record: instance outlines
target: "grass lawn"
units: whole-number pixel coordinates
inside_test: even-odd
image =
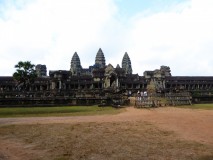
[[[107,107],[89,106],[61,106],[59,107],[22,107],[14,108],[10,107],[4,108],[0,108],[0,118],[7,117],[38,117],[57,116],[70,116],[89,115],[93,115],[112,114],[116,114],[121,112],[125,109],[116,109],[112,107]]]
[[[185,108],[198,109],[204,109],[209,110],[213,110],[213,104],[193,104],[193,105],[179,106],[176,107]]]

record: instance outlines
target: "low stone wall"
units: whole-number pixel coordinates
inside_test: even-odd
[[[56,106],[65,105],[69,106],[76,105],[85,105],[83,106],[90,105],[97,105],[101,104],[103,100],[108,104],[110,100],[109,99],[97,98],[71,98],[58,97],[54,98],[44,98],[46,99],[40,98],[8,98],[0,99],[0,105],[1,107],[10,106]]]

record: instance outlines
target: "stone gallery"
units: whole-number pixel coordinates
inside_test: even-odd
[[[36,65],[37,78],[27,91],[20,90],[16,82],[12,76],[8,77],[0,76],[0,106],[9,105],[77,105],[112,105],[110,104],[128,105],[129,101],[129,97],[141,97],[145,96],[150,97],[162,97],[166,99],[168,104],[187,104],[203,102],[213,102],[213,76],[172,76],[171,74],[170,67],[166,66],[161,66],[160,68],[153,71],[144,71],[144,75],[133,74],[131,62],[129,55],[125,53],[121,62],[121,66],[118,64],[115,68],[110,64],[106,65],[103,51],[99,49],[95,58],[95,64],[90,66],[87,68],[82,68],[80,59],[77,53],[75,52],[71,60],[70,70],[49,70],[49,76],[47,76],[47,70],[46,65]]]

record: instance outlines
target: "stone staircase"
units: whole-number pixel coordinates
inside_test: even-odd
[[[162,98],[161,94],[153,94],[146,96],[141,96],[143,97],[139,96],[135,97],[135,102],[134,106],[137,108],[150,107],[157,107],[162,106],[162,102],[163,96]]]
[[[172,106],[183,105],[192,105],[191,98],[192,100],[190,93],[186,92],[182,92],[184,93],[166,93],[165,96],[166,100],[167,98],[168,104],[169,105],[174,105]]]
[[[187,105],[192,105],[191,98],[191,97],[190,93],[186,92],[182,93],[173,93],[157,94],[153,94],[146,97],[142,97],[138,96],[135,97],[135,103],[134,105],[136,108],[151,107],[170,106]]]

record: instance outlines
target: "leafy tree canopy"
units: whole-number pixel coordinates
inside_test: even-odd
[[[24,61],[26,62],[20,61],[19,60],[18,64],[15,65],[16,71],[13,75],[13,77],[17,82],[17,86],[19,90],[28,90],[30,85],[32,84],[37,76],[36,72],[34,68],[35,68],[35,66],[33,63],[32,65],[30,61]]]

